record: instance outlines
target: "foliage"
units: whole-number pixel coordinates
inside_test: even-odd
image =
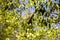
[[[56,23],[60,22],[60,11],[59,13],[60,4],[55,2],[52,2],[52,0],[49,0],[48,2],[45,0],[0,0],[0,40],[55,40],[60,39],[60,28],[58,26],[54,27],[50,25],[53,23],[58,24]],[[23,16],[18,14],[18,10],[16,10],[16,8],[23,7],[24,10],[32,6],[33,6],[35,7],[35,11],[32,15],[32,13],[27,16],[21,17]],[[25,1],[28,1],[26,4]],[[28,18],[26,17],[31,16]],[[20,9],[19,12],[21,12]],[[29,22],[30,19],[31,22]],[[59,0],[57,1],[60,2]],[[55,13],[56,12],[58,13]]]

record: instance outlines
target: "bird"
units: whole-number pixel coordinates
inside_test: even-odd
[[[34,12],[33,14],[29,13],[28,12],[24,18],[25,21],[26,19],[28,24],[32,23],[32,19],[34,15]]]

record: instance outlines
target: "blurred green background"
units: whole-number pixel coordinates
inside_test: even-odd
[[[60,40],[60,0],[0,0],[0,40]]]

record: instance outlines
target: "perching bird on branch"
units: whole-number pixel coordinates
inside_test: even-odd
[[[32,19],[34,15],[34,12],[33,14],[29,13],[28,12],[24,18],[26,21],[27,19],[28,24],[32,23]]]

